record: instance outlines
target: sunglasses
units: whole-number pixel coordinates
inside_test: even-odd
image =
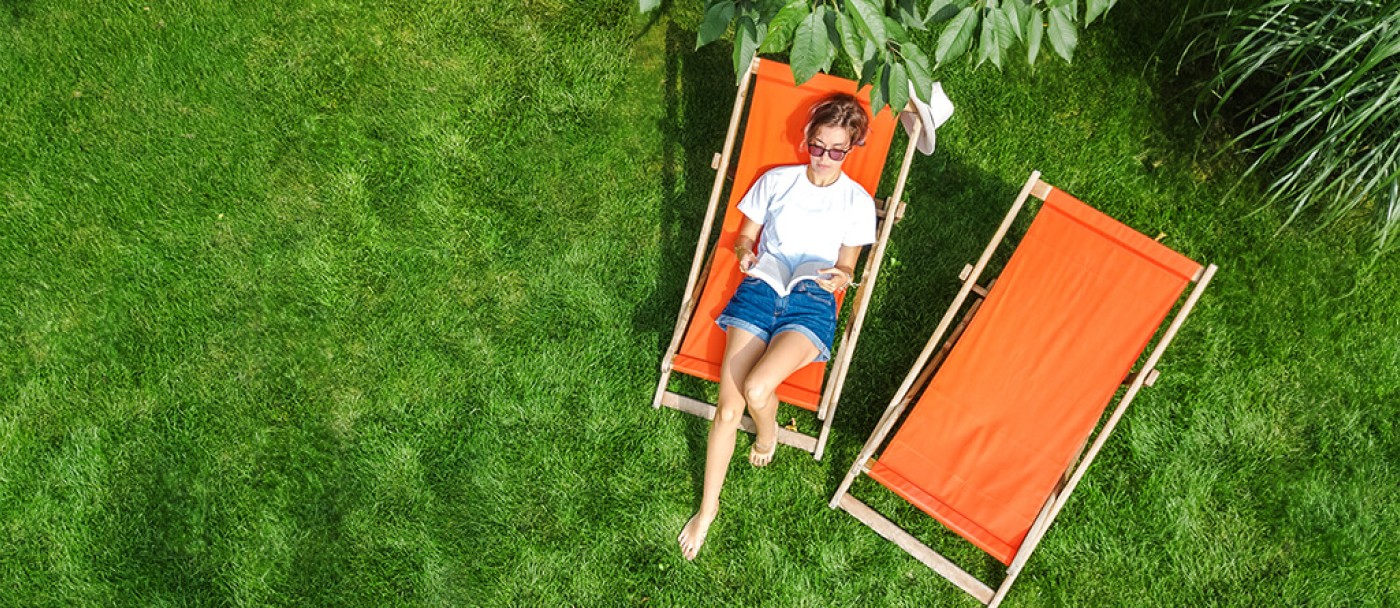
[[[832,148],[825,148],[819,145],[812,143],[808,143],[807,148],[809,153],[812,157],[819,158],[826,154],[832,161],[842,161],[846,155],[851,151]]]

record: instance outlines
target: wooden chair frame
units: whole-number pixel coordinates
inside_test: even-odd
[[[829,503],[830,508],[841,508],[984,604],[994,607],[999,605],[1073,491],[1135,397],[1144,386],[1151,386],[1157,377],[1156,365],[1218,269],[1214,264],[1202,268],[1192,279],[1194,286],[1139,370],[1125,380],[1126,390],[1098,432],[1090,435],[1044,504],[1007,569],[1005,579],[994,589],[965,571],[955,563],[927,546],[883,516],[848,493],[856,476],[870,471],[869,461],[884,442],[900,417],[931,378],[981,304],[980,298],[970,306],[967,313],[945,342],[944,336],[971,294],[985,296],[987,291],[976,283],[1030,195],[1044,201],[1052,187],[1039,179],[1039,172],[1033,172],[976,264],[963,269],[961,288],[884,413],[873,432]]]
[[[876,242],[862,256],[865,262],[859,283],[855,288],[855,303],[836,352],[830,361],[816,415],[822,425],[815,436],[784,428],[780,423],[777,429],[777,442],[811,452],[817,461],[822,458],[853,352],[858,341],[867,307],[873,291],[892,227],[903,216],[905,204],[901,200],[922,125],[917,120],[910,134],[893,194],[883,202],[877,200],[878,229]],[[710,248],[710,239],[731,163],[738,132],[744,113],[750,87],[757,76],[760,59],[755,58],[737,92],[722,152],[717,153],[712,166],[716,173],[671,342],[661,361],[661,372],[653,401],[653,408],[664,406],[712,420],[717,409],[716,405],[667,390],[674,362],[696,307],[703,277],[708,276],[712,256],[707,254]],[[739,427],[752,434],[757,431],[752,419],[745,414]],[[911,104],[903,111],[913,111]]]

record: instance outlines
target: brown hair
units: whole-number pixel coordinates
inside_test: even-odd
[[[809,141],[817,129],[824,126],[847,129],[852,146],[864,145],[870,122],[869,116],[854,96],[846,93],[833,93],[824,97],[811,108],[805,134]]]

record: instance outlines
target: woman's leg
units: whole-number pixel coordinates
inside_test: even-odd
[[[768,346],[753,334],[740,328],[731,326],[727,330],[726,350],[722,362],[719,400],[715,417],[709,430],[701,505],[697,512],[684,527],[678,539],[684,558],[693,560],[704,542],[709,527],[718,513],[720,494],[734,450],[737,433],[746,403],[742,389],[745,378]]]
[[[775,335],[768,347],[743,380],[742,391],[748,409],[756,427],[755,449],[750,454],[751,465],[762,467],[770,463],[776,447],[776,413],[778,401],[774,390],[791,374],[816,359],[820,352],[810,339],[798,332],[788,331]]]

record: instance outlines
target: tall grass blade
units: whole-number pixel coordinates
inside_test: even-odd
[[[1323,227],[1356,213],[1371,213],[1377,254],[1388,249],[1396,232],[1393,189],[1400,176],[1400,50],[1400,3],[1393,0],[1292,1],[1269,0],[1226,11],[1211,12],[1191,21],[1206,30],[1191,40],[1189,60],[1208,62],[1216,68],[1201,94],[1207,120],[1221,120],[1238,130],[1220,151],[1252,155],[1241,180],[1260,173],[1270,175],[1266,205],[1286,204],[1290,210],[1284,226],[1312,212]]]

